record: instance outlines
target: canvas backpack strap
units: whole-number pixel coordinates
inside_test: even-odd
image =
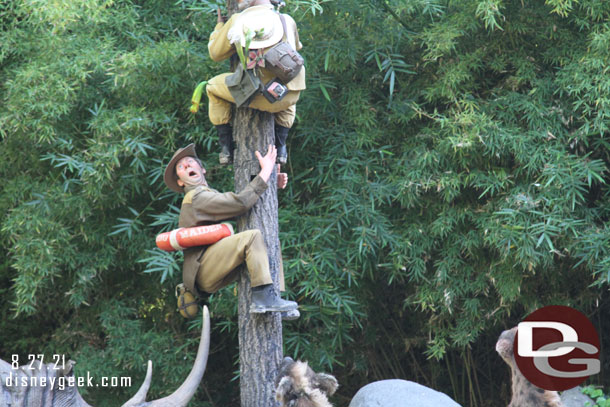
[[[286,41],[287,37],[287,30],[284,16],[283,15],[283,14],[278,12],[282,24],[283,30],[283,34],[282,41]]]

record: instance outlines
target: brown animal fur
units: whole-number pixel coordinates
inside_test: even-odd
[[[512,398],[508,407],[562,407],[563,405],[557,392],[544,390],[533,385],[523,376],[517,367],[514,356],[513,348],[517,327],[512,328],[512,329],[502,332],[496,344],[496,350],[504,360],[511,367],[512,393]]]
[[[276,399],[281,403],[281,407],[333,407],[327,397],[333,395],[338,387],[338,382],[334,376],[323,373],[316,373],[310,368],[306,362],[295,361],[288,357],[285,357],[278,376],[275,383],[276,387]]]

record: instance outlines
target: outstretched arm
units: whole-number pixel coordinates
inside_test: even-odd
[[[221,16],[220,9],[218,9],[217,25],[211,35],[208,44],[208,48],[211,59],[218,62],[229,58],[235,51],[234,46],[228,41],[227,34],[233,24],[232,19],[225,23],[225,17]]]

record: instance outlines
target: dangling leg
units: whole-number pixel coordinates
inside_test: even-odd
[[[287,160],[287,154],[288,156],[286,145],[286,141],[288,136],[289,128],[280,125],[276,123],[275,126],[275,145],[277,149],[277,163],[282,164],[286,164]]]
[[[233,156],[234,144],[232,134],[232,129],[231,125],[227,124],[216,125],[216,127],[218,134],[221,151],[219,154],[219,161],[221,165],[226,165],[232,163]]]
[[[212,124],[216,126],[218,134],[221,151],[219,155],[219,160],[221,164],[225,165],[232,162],[233,145],[232,134],[232,128],[230,124],[231,116],[231,103],[235,103],[225,83],[226,78],[231,73],[224,73],[216,76],[209,81],[206,87],[206,91],[209,101],[209,118]]]
[[[252,289],[252,301],[249,312],[256,313],[289,311],[297,309],[298,305],[296,302],[283,300],[275,290],[273,286],[270,274],[267,253],[263,237],[259,230],[254,229],[235,234],[223,239],[209,247],[203,255],[201,261],[201,265],[196,278],[197,285],[203,291],[213,293],[235,280],[237,276],[236,267],[245,262],[249,273]]]
[[[275,145],[277,149],[277,162],[280,164],[286,164],[288,155],[286,144],[288,133],[294,122],[296,111],[296,105],[293,104],[286,107],[286,109],[275,113]]]

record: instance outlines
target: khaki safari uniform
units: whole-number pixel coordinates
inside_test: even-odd
[[[235,280],[239,273],[234,269],[245,261],[249,272],[252,287],[268,284],[272,284],[266,248],[263,238],[259,230],[254,229],[239,233],[225,238],[209,246],[202,246],[184,249],[183,279],[185,286],[194,293],[201,291],[213,293]],[[205,186],[186,187],[179,218],[179,227],[192,227],[213,224],[243,214],[253,206],[267,187],[267,183],[258,175],[244,190],[239,193],[228,192],[222,193]],[[280,285],[283,290],[283,276],[280,271]]]
[[[289,91],[282,100],[271,103],[260,93],[253,98],[248,107],[259,110],[274,113],[276,123],[284,127],[291,128],[294,122],[297,102],[301,91],[305,89],[305,67],[303,66],[298,75],[286,85]],[[228,124],[231,118],[231,103],[235,103],[224,81],[232,73],[223,73],[211,79],[206,86],[206,92],[209,99],[209,119],[213,125]],[[230,57],[236,52],[234,47],[229,41],[227,35],[240,13],[236,13],[225,23],[221,22],[217,24],[210,38],[208,45],[210,57],[215,61],[221,61]],[[283,14],[286,24],[285,40],[297,51],[303,48],[299,38],[295,21],[289,15]],[[263,85],[276,78],[265,68],[257,67]],[[272,5],[259,5],[254,7],[267,8],[269,13],[275,13]]]

